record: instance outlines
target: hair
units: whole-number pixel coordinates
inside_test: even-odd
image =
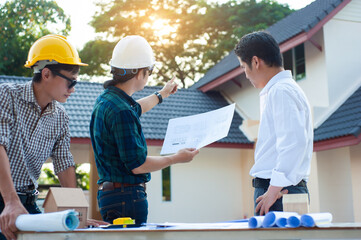
[[[241,38],[239,42],[236,46],[234,51],[238,57],[250,67],[252,67],[251,64],[253,56],[256,56],[263,60],[269,67],[283,67],[283,60],[282,55],[280,51],[279,46],[273,37],[269,33],[262,31],[257,31],[259,32],[254,32],[246,35]]]
[[[113,79],[106,81],[103,85],[104,89],[105,89],[111,86],[114,86],[120,83],[124,83],[135,77],[140,71],[141,70],[146,70],[149,68],[131,69],[125,69],[121,68],[111,67],[111,72],[113,75]],[[146,72],[146,71],[143,71],[143,75],[145,78]]]
[[[78,73],[80,69],[80,67],[79,65],[61,64],[51,64],[47,65],[43,68],[48,68],[49,70],[59,72],[62,70],[73,73],[74,74]],[[32,80],[34,82],[40,82],[42,77],[41,72],[39,73],[35,73]]]

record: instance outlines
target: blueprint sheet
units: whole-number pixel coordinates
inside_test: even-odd
[[[235,108],[235,104],[232,104],[225,107],[215,110],[200,114],[190,116],[171,119],[169,121],[163,146],[160,154],[163,155],[176,153],[179,150],[185,148],[192,148],[199,149],[203,147],[227,136],[231,125]]]

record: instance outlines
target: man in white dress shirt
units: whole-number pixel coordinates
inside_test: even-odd
[[[243,36],[235,48],[235,52],[246,75],[254,87],[262,89],[260,93],[260,122],[258,138],[255,151],[255,163],[250,171],[250,175],[254,177],[253,181],[255,208],[255,215],[263,215],[271,211],[283,211],[282,200],[282,195],[288,193],[308,193],[307,185],[313,148],[313,131],[310,107],[305,94],[292,78],[291,72],[284,70],[282,57],[278,44],[271,35],[265,32],[256,32]]]

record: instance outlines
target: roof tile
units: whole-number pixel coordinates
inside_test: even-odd
[[[177,93],[168,98],[164,99],[164,102],[141,116],[141,120],[144,134],[146,139],[159,140],[163,140],[165,135],[169,119],[179,117],[187,116],[202,113],[220,108],[229,105],[219,92],[215,92],[203,93],[197,90],[183,89],[179,89]],[[63,104],[70,118],[70,129],[71,137],[76,138],[89,138],[89,125],[93,106],[97,97],[102,93],[103,88],[101,83],[80,82],[76,86],[76,90],[68,100],[67,102]],[[234,143],[251,144],[238,127],[242,122],[242,118],[235,112],[230,131],[227,137],[218,141],[224,143]],[[0,76],[0,83],[10,82],[13,83],[24,83],[32,78],[9,76]],[[133,95],[134,99],[138,99],[149,95],[156,91],[161,89],[161,87],[154,87],[146,86],[143,91],[138,92]]]

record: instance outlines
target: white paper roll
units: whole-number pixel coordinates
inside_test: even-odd
[[[302,226],[307,227],[315,227],[313,226],[322,227],[326,227],[330,225],[332,221],[332,214],[330,213],[326,212],[324,213],[313,213],[305,214],[301,216],[301,222]]]
[[[287,219],[287,218],[291,216],[295,216],[299,214],[295,212],[285,212],[273,211],[268,213],[267,213],[264,220],[263,221],[262,226],[265,228],[271,227],[275,226],[278,219],[283,218]],[[278,224],[282,224],[282,222],[286,222],[287,221],[283,221]]]
[[[15,223],[17,228],[21,231],[69,231],[73,230],[77,228],[79,224],[79,220],[77,216],[79,214],[73,210],[65,210],[65,211],[49,213],[39,214],[29,214],[19,215]]]
[[[265,217],[266,216],[253,216],[255,217],[251,217],[248,222],[249,229],[250,228],[258,228],[262,227],[262,223]]]
[[[287,220],[287,226],[285,227],[296,228],[301,226],[301,216],[290,216]]]

